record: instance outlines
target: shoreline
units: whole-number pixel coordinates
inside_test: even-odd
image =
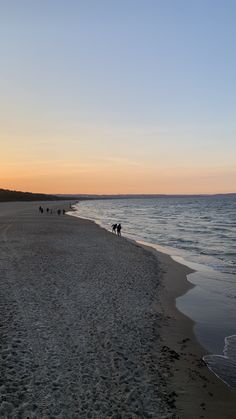
[[[187,280],[191,285],[189,292],[181,294],[176,300],[176,305],[179,311],[192,320],[195,324],[194,333],[199,344],[205,349],[206,353],[210,353],[214,357],[223,355],[225,339],[235,335],[235,323],[232,314],[234,311],[234,305],[233,301],[227,300],[226,296],[217,297],[217,292],[215,296],[210,283],[214,281],[217,289],[218,281],[233,281],[233,274],[225,273],[217,270],[206,263],[193,261],[187,251],[180,249],[156,244],[154,241],[149,242],[131,235],[129,233],[122,234],[126,239],[155,250],[159,253],[168,255],[176,262],[190,268],[191,273],[187,275]],[[94,222],[99,226],[110,232],[109,226],[100,220],[89,218],[81,215],[77,205],[75,205],[75,212],[71,214]],[[215,325],[219,320],[220,315],[215,308],[215,313],[211,309],[218,304],[221,308],[222,316],[228,321],[224,321],[224,327],[215,329]],[[207,303],[210,296],[211,300],[211,305]],[[220,377],[216,370],[213,372]],[[203,310],[198,310],[199,305]],[[231,385],[229,380],[228,385]]]
[[[161,312],[165,318],[165,325],[161,327],[161,337],[168,357],[173,350],[172,362],[176,364],[174,374],[168,367],[165,374],[173,391],[170,401],[170,405],[176,406],[178,417],[182,419],[197,419],[201,418],[212,419],[234,419],[236,410],[235,392],[208,367],[202,358],[210,353],[201,345],[194,332],[194,321],[178,309],[176,303],[176,299],[183,295],[196,286],[188,280],[187,276],[196,271],[187,264],[177,261],[169,254],[163,252],[150,243],[143,242],[134,240],[123,235],[124,239],[137,245],[142,247],[154,255],[161,264],[163,271],[163,276],[158,287],[159,292],[153,305],[154,309],[159,313]],[[94,220],[86,219],[107,232],[112,233],[107,229]],[[195,397],[194,410],[192,401]],[[173,284],[173,278],[178,281]],[[159,332],[160,326],[156,325]]]
[[[165,418],[180,419],[233,419],[235,415],[235,397],[208,369],[201,361],[202,351],[193,334],[193,322],[176,309],[175,297],[182,294],[188,286],[186,276],[187,268],[174,261],[168,256],[134,242],[113,235],[93,222],[78,217],[39,215],[38,208],[39,203],[0,205],[0,224],[2,268],[1,294],[3,298],[1,306],[1,330],[4,345],[1,353],[3,361],[0,414],[4,417],[21,417],[26,415],[30,418],[57,416],[100,419],[121,417],[127,419],[149,417],[155,419]],[[65,207],[66,203],[42,203],[57,208]]]
[[[211,371],[209,369],[203,360],[203,356],[207,355],[207,351],[202,347],[195,335],[193,329],[195,322],[183,314],[176,306],[176,298],[184,294],[190,289],[195,286],[188,281],[186,275],[192,272],[189,268],[174,261],[169,255],[159,252],[158,257],[163,267],[163,278],[157,303],[155,308],[162,311],[166,319],[166,323],[161,328],[161,335],[164,345],[177,354],[173,358],[173,365],[172,372],[167,372],[169,375],[169,383],[176,395],[175,399],[177,411],[181,419],[197,419],[201,418],[212,419],[232,419],[235,417],[236,405],[235,392],[231,389]],[[173,278],[175,282],[173,286]]]
[[[169,256],[172,261],[185,267],[186,269],[186,278],[188,285],[186,289],[182,292],[176,296],[176,301],[175,303],[178,310],[185,316],[190,319],[193,323],[197,325],[198,321],[193,319],[194,317],[189,309],[186,310],[185,304],[178,301],[178,297],[184,297],[187,292],[192,289],[199,286],[198,285],[196,278],[203,276],[208,276],[210,272],[213,275],[217,275],[220,273],[212,268],[206,265],[195,262],[190,261],[182,254],[180,257],[179,249],[169,248],[170,247],[161,246],[153,242],[149,242],[142,240],[133,238],[126,234],[122,237],[129,241],[144,247],[145,248],[154,253],[154,255],[164,255]],[[209,348],[208,345],[201,341],[201,338],[194,332],[195,338],[200,346],[204,349],[206,354],[214,354],[223,355],[223,348]],[[84,217],[77,213],[77,209],[75,208],[68,214],[94,223],[101,228],[110,233],[111,233],[110,229],[106,226],[101,223],[97,220]],[[228,335],[224,335],[223,338],[227,338]],[[230,332],[228,336],[231,336]],[[195,315],[196,318],[196,312]]]

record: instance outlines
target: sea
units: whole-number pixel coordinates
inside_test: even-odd
[[[132,198],[91,200],[81,201],[74,205],[72,215],[92,220],[110,232],[112,223],[121,223],[123,236],[153,247],[158,250],[168,254],[176,261],[191,267],[195,271],[187,276],[188,281],[195,285],[184,295],[176,299],[176,305],[178,309],[194,321],[194,332],[199,342],[207,350],[204,359],[210,369],[231,388],[236,389],[236,195],[222,195],[220,196],[171,197]]]

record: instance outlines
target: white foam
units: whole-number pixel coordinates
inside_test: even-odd
[[[223,355],[209,355],[202,357],[211,371],[220,379],[231,388],[236,389],[236,335],[232,335],[225,338],[225,344],[223,352]]]

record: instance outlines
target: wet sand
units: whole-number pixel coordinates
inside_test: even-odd
[[[163,277],[159,290],[158,296],[155,303],[155,307],[158,312],[163,314],[163,321],[155,326],[159,331],[163,346],[161,350],[162,354],[163,364],[166,364],[167,387],[172,389],[173,393],[173,405],[176,406],[176,414],[177,418],[186,419],[197,419],[201,418],[210,419],[232,419],[236,417],[236,392],[230,389],[210,371],[202,360],[202,356],[206,355],[206,351],[197,341],[193,331],[194,322],[177,310],[175,300],[178,296],[182,295],[194,285],[187,281],[186,275],[192,272],[190,269],[172,260],[169,256],[162,253],[158,253],[158,259],[163,270]],[[156,251],[150,248],[152,252]],[[171,363],[169,361],[171,354]]]
[[[1,203],[0,208],[0,332],[1,337],[0,418],[127,418],[233,418],[235,396],[209,372],[201,361],[202,349],[194,339],[192,322],[175,309],[175,298],[187,289],[186,268],[174,262],[168,257],[109,233],[91,222],[73,217],[41,214],[37,211],[40,203]],[[65,202],[41,203],[43,207],[68,208]]]

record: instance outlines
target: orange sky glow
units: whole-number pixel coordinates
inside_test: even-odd
[[[183,169],[179,168],[165,169],[165,170],[152,167],[128,167],[121,163],[111,166],[94,165],[93,167],[88,167],[76,168],[72,170],[58,167],[53,165],[45,166],[38,165],[35,163],[27,167],[18,165],[17,169],[14,165],[9,165],[8,168],[1,172],[1,187],[8,189],[46,193],[109,194],[140,194],[144,193],[151,194],[174,194],[229,193],[235,191],[235,171],[227,172],[219,168],[217,170],[211,169],[201,169],[201,173],[195,169],[187,168]]]
[[[8,2],[3,2],[0,15],[1,36],[0,41],[1,64],[0,87],[0,188],[56,194],[207,194],[236,192],[236,164],[235,81],[236,61],[232,43],[235,32],[234,14],[222,4],[212,8],[200,2],[188,2],[180,9],[176,2],[156,1],[135,3],[135,7],[127,6],[127,2],[94,1],[92,8],[89,2],[67,2],[62,0],[59,8],[55,1],[43,2],[14,2],[14,7]],[[216,17],[208,19],[214,13]]]

